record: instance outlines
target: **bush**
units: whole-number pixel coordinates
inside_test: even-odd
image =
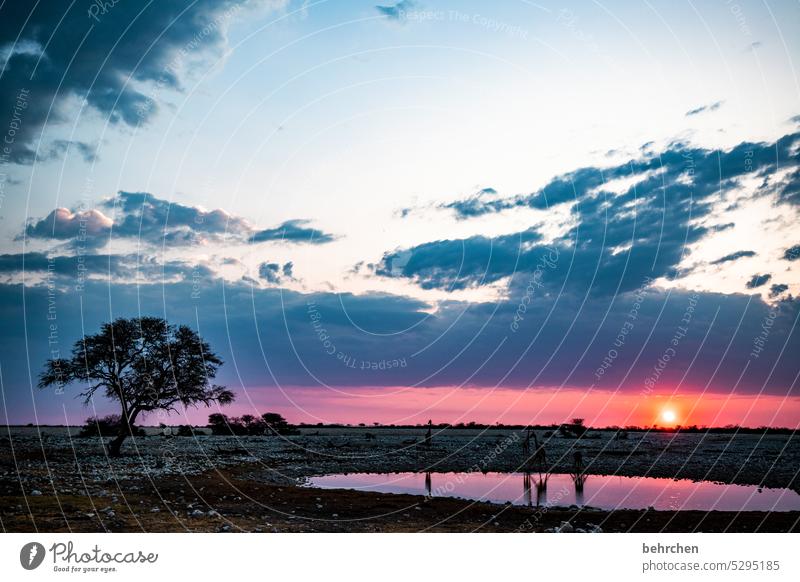
[[[265,424],[266,434],[279,435],[290,435],[299,433],[294,426],[290,425],[282,415],[275,413],[266,413],[261,416],[261,421]]]
[[[88,417],[78,436],[81,437],[96,437],[117,436],[120,428],[120,415],[112,414],[102,417]],[[132,436],[145,436],[145,430],[135,426],[132,430]]]
[[[214,435],[240,436],[277,435],[286,435],[299,434],[295,427],[289,424],[279,413],[265,413],[259,418],[252,415],[244,415],[240,417],[228,417],[220,412],[209,415],[208,426]]]
[[[246,434],[245,430],[239,418],[230,418],[226,415],[219,413],[214,413],[209,416],[208,423],[208,427],[212,430],[212,434],[217,435],[241,435]]]
[[[175,433],[176,436],[183,437],[188,437],[195,436],[194,426],[188,425],[180,425]]]

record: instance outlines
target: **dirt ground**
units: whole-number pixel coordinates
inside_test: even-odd
[[[409,532],[432,531],[463,532],[507,532],[576,531],[580,532],[799,531],[800,512],[605,511],[581,508],[529,507],[440,498],[302,487],[303,477],[329,473],[411,471],[519,471],[521,438],[515,431],[448,431],[435,435],[431,449],[421,446],[423,430],[338,429],[311,431],[293,437],[177,437],[149,436],[125,443],[123,458],[108,459],[98,439],[73,439],[65,429],[12,429],[0,438],[0,525],[4,531],[60,531],[162,532],[166,531],[331,532]],[[552,438],[546,442],[548,464],[553,472],[568,471],[572,451],[581,450],[590,473],[687,478],[798,489],[800,454],[797,437],[746,435],[675,435],[634,433],[626,440],[614,440],[605,432],[596,437],[581,440]]]

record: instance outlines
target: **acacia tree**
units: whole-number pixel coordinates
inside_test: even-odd
[[[156,410],[177,411],[177,406],[192,406],[218,404],[225,405],[233,402],[234,394],[224,387],[211,383],[223,362],[198,335],[195,331],[184,325],[170,325],[163,319],[154,317],[122,318],[102,325],[100,332],[75,342],[70,358],[49,359],[39,378],[39,387],[64,386],[75,382],[89,386],[79,394],[87,405],[99,389],[105,396],[120,403],[121,409],[118,435],[108,444],[109,455],[118,457],[123,440],[133,432],[138,415]]]

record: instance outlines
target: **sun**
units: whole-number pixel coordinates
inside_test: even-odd
[[[666,409],[661,412],[661,417],[663,421],[670,424],[675,422],[676,418],[676,413],[672,410]]]

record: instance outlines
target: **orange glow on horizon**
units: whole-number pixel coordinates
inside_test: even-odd
[[[714,426],[737,425],[745,427],[772,426],[800,428],[800,398],[775,395],[746,396],[717,393],[646,395],[636,392],[610,392],[595,390],[560,389],[420,388],[339,388],[284,387],[248,389],[246,397],[238,399],[238,403],[220,411],[233,416],[269,410],[279,412],[293,423],[408,424],[423,424],[430,420],[455,424],[473,421],[485,424],[559,424],[577,417],[584,418],[586,425],[595,427],[632,425],[672,427],[680,425]]]

